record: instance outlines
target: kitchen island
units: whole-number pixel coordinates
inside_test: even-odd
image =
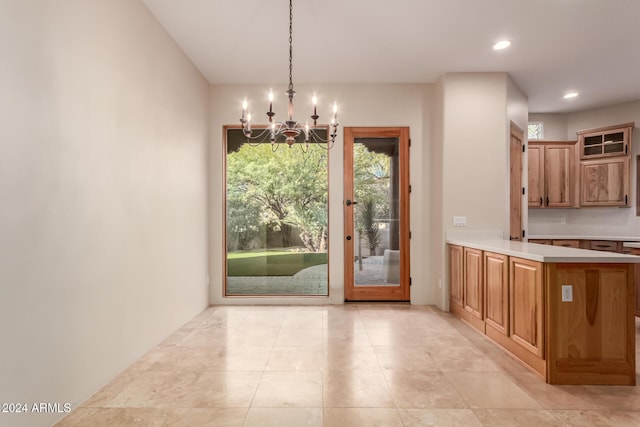
[[[640,262],[640,256],[510,241],[484,237],[448,237],[450,311],[478,330],[547,382],[553,384],[583,384],[636,385],[635,357],[635,299],[634,278],[635,264]]]

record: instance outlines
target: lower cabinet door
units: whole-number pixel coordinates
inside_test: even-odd
[[[510,304],[509,333],[512,340],[538,357],[544,357],[544,341],[543,337],[544,325],[543,285],[542,274],[542,263],[518,258],[509,257],[509,296]]]
[[[463,283],[464,279],[463,256],[463,249],[461,246],[448,244],[449,268],[450,299],[450,303],[458,306],[463,307]]]
[[[484,273],[485,295],[485,322],[487,326],[496,329],[504,335],[508,336],[509,332],[509,291],[508,258],[506,255],[488,252],[484,252]]]
[[[465,273],[464,284],[464,308],[474,316],[479,319],[483,319],[483,252],[480,250],[464,247],[464,269]]]

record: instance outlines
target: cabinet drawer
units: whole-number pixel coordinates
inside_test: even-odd
[[[555,246],[569,247],[574,248],[580,248],[580,241],[578,240],[553,240],[552,244]]]
[[[590,242],[590,249],[593,250],[617,252],[619,248],[619,242],[613,241],[600,241],[594,240]]]
[[[528,243],[543,244],[549,245],[551,244],[551,240],[547,239],[528,239]]]

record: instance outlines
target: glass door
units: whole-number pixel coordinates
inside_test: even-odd
[[[409,172],[408,168],[409,140],[409,128],[345,128],[344,152],[345,182],[344,201],[345,223],[345,301],[376,300],[409,300]]]

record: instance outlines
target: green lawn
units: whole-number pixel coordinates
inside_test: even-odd
[[[303,269],[308,267],[327,263],[327,253],[302,253],[282,252],[278,251],[268,252],[260,251],[262,252],[244,252],[228,253],[227,270],[228,276],[291,276]]]

